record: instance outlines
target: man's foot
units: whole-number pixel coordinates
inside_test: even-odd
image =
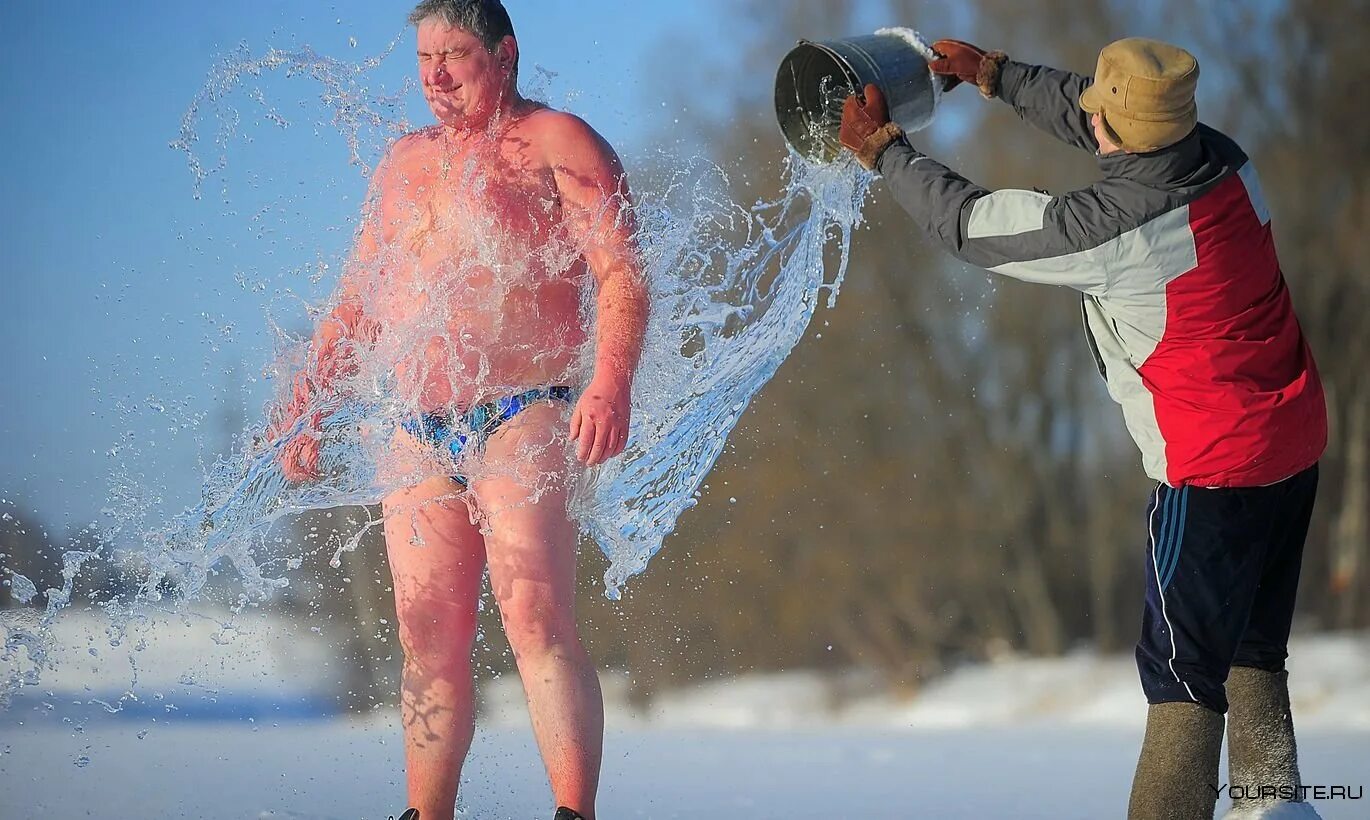
[[[585,820],[584,816],[571,809],[563,806],[558,807],[554,816],[554,820]]]
[[[408,808],[399,816],[398,820],[419,820],[420,815],[418,810],[414,808]]]

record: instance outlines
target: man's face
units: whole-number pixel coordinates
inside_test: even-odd
[[[438,20],[430,18],[419,25],[417,31],[418,64],[423,94],[432,112],[440,123],[457,128],[470,129],[483,127],[494,112],[507,86],[516,52],[513,37],[505,37],[493,53],[487,50],[479,38],[460,28],[453,28]]]
[[[1105,156],[1123,151],[1122,149],[1112,141],[1107,130],[1103,124],[1103,119],[1099,113],[1095,113],[1091,115],[1090,121],[1099,147],[1099,155]]]

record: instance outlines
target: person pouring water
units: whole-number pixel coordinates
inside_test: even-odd
[[[1268,210],[1252,162],[1233,139],[1198,121],[1195,94],[1200,66],[1189,52],[1168,43],[1129,37],[1102,49],[1094,77],[1023,63],[955,39],[935,42],[931,70],[949,88],[965,83],[1009,104],[1025,122],[1098,157],[1102,180],[1059,196],[1028,190],[986,190],[916,149],[890,117],[882,89],[870,84],[844,102],[839,141],[863,166],[879,173],[915,225],[965,262],[1025,281],[1067,286],[1081,292],[1086,341],[1137,445],[1147,474],[1157,481],[1147,509],[1147,588],[1136,660],[1149,710],[1127,814],[1133,820],[1211,818],[1221,786],[1218,770],[1226,714],[1231,784],[1257,800],[1241,800],[1231,816],[1277,808],[1281,817],[1317,817],[1301,790],[1285,665],[1303,548],[1317,487],[1317,464],[1328,439],[1325,403],[1314,359],[1301,330],[1276,253]]]

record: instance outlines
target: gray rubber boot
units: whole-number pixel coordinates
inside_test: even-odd
[[[1287,682],[1287,672],[1276,673],[1248,667],[1232,667],[1226,685],[1229,708],[1227,728],[1230,782],[1234,796],[1231,812],[1224,817],[1232,819],[1260,816],[1283,804],[1304,803]],[[1293,817],[1317,818],[1317,813],[1305,804],[1297,807],[1287,806],[1284,814]],[[1260,797],[1263,788],[1268,796]]]
[[[1127,820],[1212,820],[1219,786],[1218,772],[1224,725],[1223,716],[1196,704],[1177,702],[1149,706],[1145,735],[1133,783]]]

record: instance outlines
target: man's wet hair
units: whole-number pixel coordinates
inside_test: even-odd
[[[488,51],[493,53],[505,36],[515,36],[510,16],[500,0],[422,0],[408,16],[408,23],[416,27],[429,18],[435,18],[448,26],[461,29],[480,39]],[[518,66],[516,56],[513,68],[516,74]]]

